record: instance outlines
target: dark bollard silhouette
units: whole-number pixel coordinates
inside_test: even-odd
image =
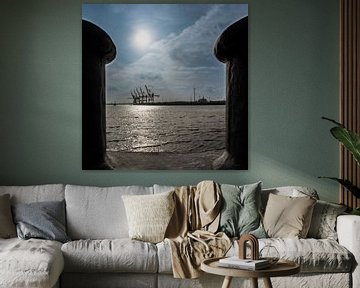
[[[215,44],[214,53],[218,60],[226,64],[226,128],[226,151],[217,159],[213,163],[213,169],[239,169],[244,170],[248,169],[248,17],[244,17],[230,26],[220,35]]]
[[[96,25],[88,21],[82,20],[82,166],[84,170],[102,169],[110,169],[110,167],[106,162],[106,112],[105,107],[106,103],[105,98],[105,65],[111,62],[116,57],[116,48],[112,40],[108,34]]]

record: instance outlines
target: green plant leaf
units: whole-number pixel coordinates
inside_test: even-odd
[[[328,121],[329,121],[335,124],[340,127],[345,127],[345,126],[338,122],[330,118],[324,117],[321,118]]]
[[[339,123],[334,120],[324,117],[322,117],[322,118],[331,122],[337,125],[336,127],[331,128],[331,134],[339,141],[351,152],[355,159],[359,166],[360,164],[360,136],[354,132],[349,130],[343,125]]]
[[[335,127],[330,130],[333,136],[343,144],[353,155],[358,164],[360,164],[360,138],[357,134],[342,127]]]
[[[320,178],[324,178],[336,181],[339,183],[352,193],[356,198],[360,198],[360,188],[354,185],[351,181],[334,177],[317,177]]]
[[[355,208],[349,213],[352,215],[356,215],[360,216],[360,208]]]

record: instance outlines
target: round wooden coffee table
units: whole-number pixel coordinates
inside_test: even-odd
[[[270,277],[289,276],[300,272],[300,266],[294,262],[286,260],[280,260],[275,264],[268,268],[259,270],[248,270],[232,268],[225,267],[219,266],[218,260],[222,258],[212,258],[203,261],[201,265],[201,270],[211,274],[221,275],[225,277],[222,288],[229,288],[233,277],[252,278],[253,288],[258,288],[258,278],[263,278],[264,282],[266,288],[272,288]]]

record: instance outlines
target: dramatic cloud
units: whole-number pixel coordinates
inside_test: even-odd
[[[121,43],[117,44],[118,53],[117,60],[107,66],[107,96],[109,102],[131,102],[130,91],[137,87],[147,85],[161,95],[159,99],[163,101],[176,100],[189,100],[193,94],[193,88],[196,88],[198,96],[203,96],[213,99],[223,99],[225,95],[224,79],[225,75],[224,64],[220,63],[213,55],[213,47],[216,40],[224,29],[247,14],[247,5],[204,5],[204,14],[199,12],[201,6],[183,5],[168,5],[167,9],[168,13],[162,18],[160,13],[154,14],[159,24],[155,25],[153,20],[152,29],[157,30],[159,35],[165,23],[174,23],[173,32],[168,33],[151,44],[146,51],[131,51],[137,48],[122,47]],[[190,13],[192,7],[197,8],[194,18],[177,17],[177,9],[186,8],[186,16]],[[133,6],[120,4],[114,11],[118,14],[125,13]],[[136,5],[136,13],[141,16],[141,5]],[[126,53],[132,53],[132,58],[126,58]],[[145,9],[149,12],[150,6]]]

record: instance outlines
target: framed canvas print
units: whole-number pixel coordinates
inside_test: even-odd
[[[209,170],[215,169],[244,170],[248,168],[248,4],[82,4],[82,148],[83,170],[117,169],[130,170],[198,169]]]

